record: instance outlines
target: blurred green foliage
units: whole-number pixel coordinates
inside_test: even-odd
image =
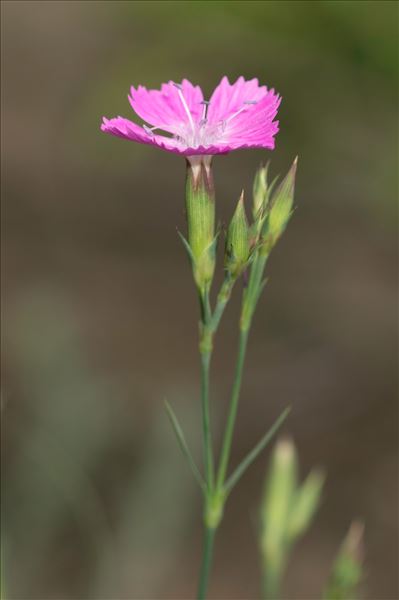
[[[325,592],[323,596],[324,600],[345,600],[349,599],[354,600],[358,597],[358,587],[363,575],[363,558],[364,550],[363,545],[364,525],[358,522],[353,522],[335,560],[329,580]]]
[[[269,470],[265,482],[265,487],[261,507],[261,525],[260,540],[263,586],[263,597],[272,600],[280,597],[282,581],[290,554],[294,545],[306,531],[312,522],[319,504],[324,481],[324,477],[320,471],[312,470],[303,483],[298,484],[298,460],[296,448],[292,441],[288,439],[280,439],[274,449]]]

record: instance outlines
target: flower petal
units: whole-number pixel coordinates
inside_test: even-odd
[[[267,86],[260,86],[257,78],[246,81],[241,75],[234,84],[231,85],[226,75],[215,89],[211,97],[208,112],[208,118],[209,122],[214,123],[225,120],[243,107],[246,102],[259,102],[267,93]]]
[[[208,148],[203,147],[193,148],[189,148],[174,138],[170,138],[160,135],[150,134],[144,128],[129,120],[122,117],[118,117],[110,119],[103,117],[103,122],[101,125],[101,130],[106,133],[125,139],[136,142],[156,146],[170,152],[188,156],[196,154],[208,154]],[[218,147],[214,147],[212,153],[216,154],[219,153]]]
[[[138,116],[151,125],[176,134],[181,128],[181,124],[189,124],[189,118],[181,97],[182,93],[187,106],[195,123],[201,119],[203,95],[200,86],[194,86],[187,79],[183,79],[180,85],[180,89],[171,81],[161,86],[161,90],[148,90],[142,86],[138,86],[138,88],[131,87],[131,93],[129,97],[130,104]]]
[[[278,131],[278,122],[273,120],[276,115],[282,98],[270,90],[258,104],[249,107],[231,120],[227,120],[226,127],[225,136],[233,146],[237,145],[241,146],[243,142],[250,146],[259,147],[274,148],[274,136]]]

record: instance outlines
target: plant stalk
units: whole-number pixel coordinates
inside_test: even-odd
[[[209,393],[209,377],[211,353],[209,352],[201,352],[201,394],[202,416],[203,437],[204,451],[204,463],[205,479],[207,490],[211,490],[213,486],[214,472],[213,461],[212,440],[210,422]]]
[[[281,582],[283,570],[284,570],[283,563],[276,565],[270,565],[266,567],[263,578],[263,600],[277,600],[280,598],[281,590]]]
[[[209,290],[207,287],[200,296],[201,302],[201,330],[200,343],[199,347],[201,360],[201,396],[202,418],[203,440],[204,470],[206,486],[208,491],[213,487],[214,472],[213,459],[212,439],[210,423],[209,389],[210,369],[210,365],[212,353],[212,338],[209,331],[209,325],[211,318],[211,312],[209,296]]]
[[[234,429],[237,413],[241,386],[242,376],[249,331],[249,330],[240,329],[239,346],[232,393],[229,411],[223,440],[217,480],[217,489],[222,490],[226,477],[231,448]]]
[[[204,532],[204,541],[202,561],[201,567],[199,584],[197,598],[199,600],[205,600],[207,593],[209,577],[211,566],[213,553],[214,539],[216,530],[215,528],[211,528],[205,525]]]

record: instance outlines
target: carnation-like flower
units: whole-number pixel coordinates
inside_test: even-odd
[[[274,148],[274,137],[278,131],[278,121],[274,121],[281,99],[272,89],[268,90],[266,86],[260,86],[257,78],[247,81],[241,76],[231,85],[227,77],[223,77],[209,100],[204,100],[202,90],[185,79],[180,84],[171,82],[162,85],[160,90],[147,90],[144,86],[132,87],[129,100],[134,111],[145,123],[141,125],[120,116],[112,119],[103,118],[102,131],[123,138],[137,142],[156,146],[167,151],[187,156],[223,154],[235,150],[245,148]]]

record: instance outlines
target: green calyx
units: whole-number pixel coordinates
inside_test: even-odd
[[[281,183],[275,190],[271,197],[268,208],[266,206],[266,213],[262,220],[260,231],[261,254],[268,254],[283,233],[292,214],[297,163],[296,158],[288,173]]]
[[[187,162],[186,198],[186,209],[188,229],[188,242],[193,269],[194,278],[197,286],[200,290],[208,289],[213,278],[215,263],[216,240],[215,231],[215,205],[211,166],[203,161],[199,161],[194,164]]]
[[[227,231],[225,254],[225,269],[233,278],[237,278],[247,266],[250,256],[250,251],[249,228],[244,205],[244,195],[242,193]]]

